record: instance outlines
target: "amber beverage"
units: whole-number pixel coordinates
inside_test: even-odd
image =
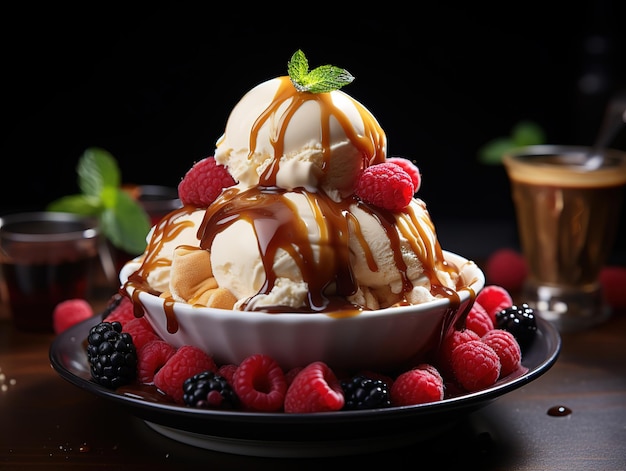
[[[21,330],[30,331],[53,332],[52,314],[56,305],[62,301],[73,298],[88,298],[92,282],[93,273],[99,262],[99,231],[95,220],[67,213],[45,212],[28,212],[8,215],[0,217],[0,261],[3,302],[7,304],[15,326]]]
[[[504,157],[504,163],[510,180],[521,246],[529,268],[529,276],[522,294],[523,300],[527,302],[544,317],[556,324],[563,331],[581,329],[603,321],[609,316],[608,307],[603,304],[599,275],[612,250],[615,240],[626,178],[626,153],[609,149],[593,159],[591,148],[572,146],[530,146],[514,150]]]

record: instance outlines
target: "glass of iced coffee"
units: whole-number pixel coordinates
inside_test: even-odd
[[[503,162],[510,180],[513,201],[515,206],[521,247],[528,265],[529,275],[522,292],[522,298],[542,316],[552,322],[562,331],[580,330],[604,321],[611,314],[604,302],[599,281],[599,273],[612,251],[617,232],[623,196],[623,188],[626,184],[626,153],[612,149],[595,152],[587,146],[538,145],[515,149],[505,154]]]

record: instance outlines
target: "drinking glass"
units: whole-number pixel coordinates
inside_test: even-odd
[[[503,162],[510,180],[522,252],[528,264],[529,275],[522,291],[522,297],[539,315],[552,322],[562,331],[580,330],[606,320],[610,313],[608,306],[604,303],[599,278],[600,271],[606,263],[614,245],[626,179],[626,153],[613,149],[595,152],[588,146],[540,145],[517,148],[505,154]]]

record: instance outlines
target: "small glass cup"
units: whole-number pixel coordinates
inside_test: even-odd
[[[540,145],[519,148],[506,153],[503,161],[511,183],[512,196],[515,207],[521,247],[528,265],[529,275],[521,294],[523,299],[544,318],[552,322],[560,331],[572,331],[587,328],[606,320],[610,314],[610,309],[603,301],[599,275],[612,250],[617,232],[624,187],[626,183],[626,153],[611,148],[598,155],[592,154],[592,149],[584,146]]]
[[[15,326],[20,330],[53,332],[52,314],[56,305],[62,301],[73,298],[88,298],[92,286],[94,270],[99,262],[100,233],[96,219],[68,213],[54,212],[26,212],[0,216],[0,262],[1,286],[3,301],[7,306]]]

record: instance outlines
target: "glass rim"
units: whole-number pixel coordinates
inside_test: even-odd
[[[0,216],[0,238],[15,242],[57,242],[96,239],[100,234],[100,231],[97,219],[93,217],[73,213],[49,211],[25,211],[27,212],[12,213]],[[29,232],[11,228],[12,225],[28,223],[30,222],[54,222],[70,224],[77,224],[77,227],[63,232]]]

